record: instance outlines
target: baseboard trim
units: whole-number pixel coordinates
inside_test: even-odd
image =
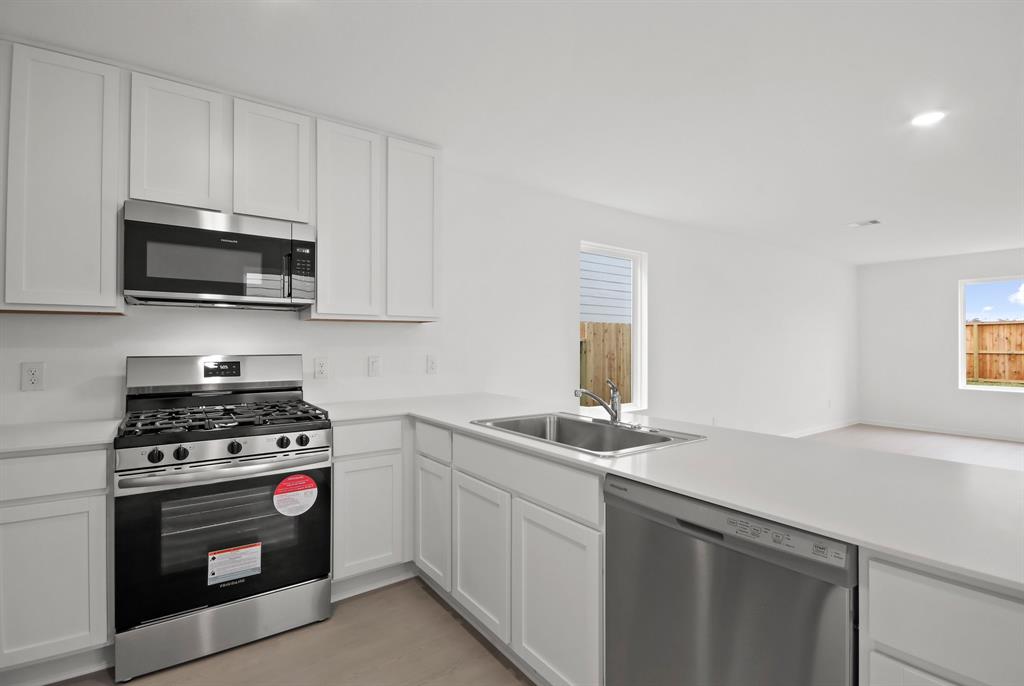
[[[928,426],[898,423],[889,422],[871,419],[863,419],[855,423],[866,425],[897,429],[934,433],[953,436],[1014,442],[1024,442],[1024,435],[1015,436],[999,434],[992,434],[981,432],[967,432]]]
[[[866,423],[858,419],[852,419],[819,426],[795,431],[782,434],[782,436],[790,438],[801,438],[824,432],[845,428],[862,423]]]
[[[341,600],[358,595],[417,576],[418,570],[412,562],[405,562],[393,566],[333,582],[331,588],[331,602],[335,603]]]
[[[108,669],[113,666],[113,648],[111,644],[101,647],[12,668],[0,670],[0,681],[6,686],[42,686]]]

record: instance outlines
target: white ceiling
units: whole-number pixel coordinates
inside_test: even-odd
[[[23,2],[1,1],[0,32],[101,56],[439,143],[453,164],[563,194],[670,220],[752,236],[857,263],[990,250],[1024,245],[1024,3],[826,2],[817,3],[467,2],[428,3],[76,1]],[[910,116],[931,108],[949,111],[947,119],[932,130],[909,127]],[[881,218],[878,228],[848,229],[848,222]]]

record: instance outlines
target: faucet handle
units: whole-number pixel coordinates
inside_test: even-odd
[[[610,389],[613,395],[619,394],[619,390],[616,384],[609,378],[607,378],[606,383]]]

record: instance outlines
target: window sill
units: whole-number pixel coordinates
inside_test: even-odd
[[[1024,387],[993,386],[978,384],[969,384],[961,383],[959,386],[959,390],[992,392],[1009,393],[1013,393],[1017,394],[1024,393]]]

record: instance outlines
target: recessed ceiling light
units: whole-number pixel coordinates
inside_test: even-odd
[[[850,228],[860,228],[879,224],[882,222],[877,219],[870,219],[856,222],[852,222],[847,225]]]
[[[921,127],[928,127],[936,124],[946,117],[946,113],[941,111],[930,111],[919,114],[912,119],[910,123],[914,126]]]

